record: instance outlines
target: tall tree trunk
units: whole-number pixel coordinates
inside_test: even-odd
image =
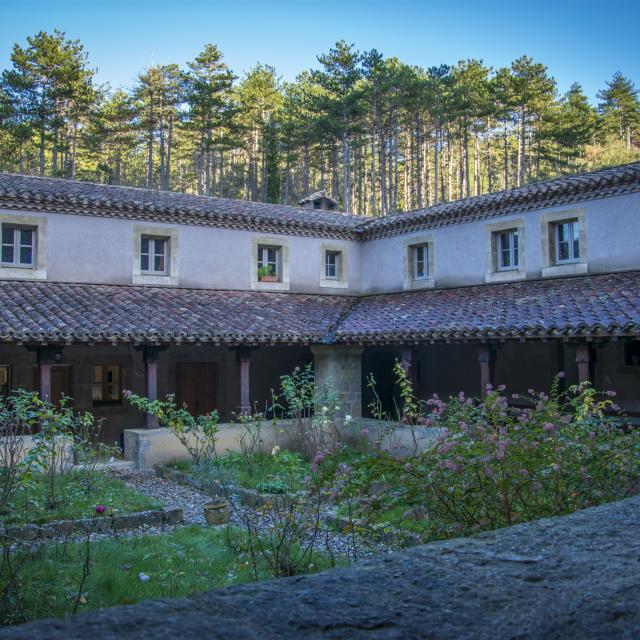
[[[164,190],[170,190],[171,170],[171,158],[172,150],[173,128],[173,114],[169,114],[169,122],[167,139],[166,162],[165,169],[165,173]]]
[[[478,135],[474,135],[474,173],[475,191],[475,195],[477,196],[481,195],[481,187],[480,164],[480,152],[479,139]]]
[[[75,181],[76,177],[76,164],[77,142],[77,130],[78,126],[76,121],[73,124],[73,131],[71,147],[70,162],[70,179]]]
[[[526,113],[524,105],[521,105],[520,114],[520,130],[519,135],[518,158],[518,180],[517,187],[523,186],[525,179],[526,163],[525,159],[526,139],[525,135],[526,131],[525,126],[525,117]]]
[[[436,121],[435,133],[434,156],[434,186],[435,184],[434,193],[434,205],[437,205],[439,201],[439,157],[440,135],[440,126],[439,121]]]
[[[305,141],[304,148],[304,167],[303,196],[307,197],[310,193],[310,152],[309,143]]]
[[[343,206],[346,213],[350,212],[350,152],[347,127],[347,113],[343,111],[342,151],[343,171]]]

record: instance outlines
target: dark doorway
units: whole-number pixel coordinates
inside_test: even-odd
[[[190,412],[195,415],[203,415],[209,413],[217,408],[216,385],[216,365],[212,363],[176,363],[176,401],[180,406],[185,405]]]

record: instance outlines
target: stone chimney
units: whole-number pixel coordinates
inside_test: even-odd
[[[332,198],[326,195],[325,190],[321,191],[318,191],[307,196],[298,202],[299,205],[306,209],[318,210],[336,212],[338,211],[338,202]]]

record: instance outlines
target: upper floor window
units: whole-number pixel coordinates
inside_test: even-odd
[[[140,256],[141,262],[140,266],[141,272],[149,274],[166,275],[168,272],[168,264],[167,259],[168,255],[169,243],[167,239],[162,237],[146,236],[141,236],[141,252]]]
[[[258,245],[257,258],[257,266],[258,280],[261,282],[280,282],[282,269],[282,248],[278,246],[264,245]]]
[[[418,244],[410,247],[412,268],[412,275],[414,280],[421,280],[429,277],[429,244]]]
[[[3,265],[18,267],[34,267],[36,262],[35,258],[36,248],[36,230],[34,227],[14,225],[2,224],[1,239],[1,261]]]
[[[0,398],[9,396],[9,366],[5,365],[0,365]]]
[[[496,252],[496,266],[498,271],[505,271],[518,269],[519,265],[519,241],[518,228],[495,232],[496,243],[495,241]]]
[[[555,244],[555,260],[556,264],[560,264],[576,262],[580,259],[580,227],[578,219],[573,219],[554,223],[553,228]]]
[[[342,277],[342,252],[338,251],[328,250],[325,253],[325,279],[333,279],[340,280]]]
[[[94,404],[109,403],[117,404],[121,402],[122,394],[122,375],[120,365],[97,365],[93,367],[92,392],[92,397]]]

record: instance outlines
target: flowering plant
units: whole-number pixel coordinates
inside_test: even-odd
[[[640,491],[640,431],[630,428],[612,400],[613,392],[598,393],[587,383],[570,387],[565,393],[560,391],[560,377],[556,377],[549,394],[530,391],[528,395],[517,398],[519,406],[510,405],[503,388],[491,389],[483,399],[468,398],[462,393],[445,402],[436,397],[428,401],[421,421],[439,429],[439,435],[430,449],[401,460],[383,451],[364,456],[347,471],[329,457],[323,464],[336,498],[351,496],[356,486],[364,516],[375,519],[376,514],[393,510],[409,518],[420,520],[430,539],[467,534],[543,517],[568,513],[578,509],[631,495]]]

